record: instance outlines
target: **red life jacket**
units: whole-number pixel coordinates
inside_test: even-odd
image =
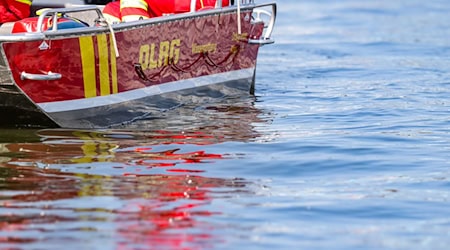
[[[29,16],[30,12],[31,0],[0,0],[0,23],[11,22],[15,21],[20,20]]]
[[[107,4],[103,12],[107,16],[114,17],[118,20],[127,21],[127,18],[132,17],[138,16],[146,18],[155,17],[161,16],[165,14],[170,14],[188,12],[190,11],[190,0],[136,0],[135,3],[128,5],[125,3],[120,4],[118,2],[114,2]],[[214,7],[216,3],[216,0],[197,0],[196,6],[196,10],[201,10],[201,9]],[[229,6],[229,0],[222,0],[222,6]],[[128,4],[130,1],[127,1]]]

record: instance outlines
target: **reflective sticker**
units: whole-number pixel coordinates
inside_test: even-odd
[[[32,1],[30,0],[16,0],[16,1],[27,5],[31,5],[32,3]]]
[[[121,0],[120,3],[120,8],[121,10],[125,8],[138,8],[146,10],[148,9],[148,5],[146,1],[144,0]]]
[[[39,45],[39,49],[42,50],[48,50],[50,48],[46,41],[44,41]]]

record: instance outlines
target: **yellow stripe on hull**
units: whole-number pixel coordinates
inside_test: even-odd
[[[102,34],[97,36],[97,44],[99,61],[99,65],[100,87],[100,95],[103,96],[111,94],[110,84],[109,63],[109,57],[110,55],[108,49],[108,43],[106,34]]]
[[[118,93],[117,70],[116,59],[116,57],[114,47],[112,46],[114,43],[112,35],[110,35],[110,53],[111,73],[112,91],[113,94]]]
[[[88,36],[86,37],[80,37],[79,40],[80,49],[82,66],[83,76],[84,88],[85,98],[95,97],[97,95],[96,90],[96,74],[94,64],[95,66],[95,58],[94,45],[92,37]]]
[[[105,34],[96,36],[98,57],[98,70],[96,70],[95,46],[93,37],[80,37],[79,41],[83,74],[83,81],[85,98],[89,98],[98,96],[97,91],[97,85],[100,88],[99,95],[104,96],[118,93],[117,67],[116,60],[116,55],[113,46],[109,46],[114,43],[111,34],[109,37]],[[97,81],[97,71],[98,73],[99,85]]]

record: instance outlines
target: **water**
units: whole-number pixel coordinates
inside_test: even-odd
[[[447,1],[385,0],[377,1],[279,0],[279,12],[275,33],[276,44],[262,48],[258,63],[256,95],[169,111],[151,122],[142,122],[123,129],[78,131],[60,129],[36,130],[0,130],[0,245],[3,249],[153,249],[447,249],[450,244],[450,168],[450,100],[450,24],[448,16],[450,6]]]

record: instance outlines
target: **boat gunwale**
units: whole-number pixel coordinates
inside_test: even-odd
[[[88,26],[90,27],[63,29],[57,30],[55,31],[49,30],[42,32],[31,32],[12,34],[0,34],[0,44],[6,42],[18,42],[37,41],[54,38],[63,37],[63,38],[70,37],[75,37],[92,34],[105,33],[109,33],[110,29],[106,26]],[[166,16],[156,17],[148,19],[131,22],[120,23],[111,25],[114,32],[121,32],[129,30],[138,29],[149,26],[170,22],[191,19],[206,16],[226,14],[234,12],[237,10],[237,6],[229,6],[221,8],[211,9],[200,11],[175,14]],[[246,11],[258,8],[265,7],[276,4],[274,1],[269,3],[255,4],[250,4],[241,6],[241,11]],[[71,7],[65,8],[58,8],[54,10],[70,9]]]

